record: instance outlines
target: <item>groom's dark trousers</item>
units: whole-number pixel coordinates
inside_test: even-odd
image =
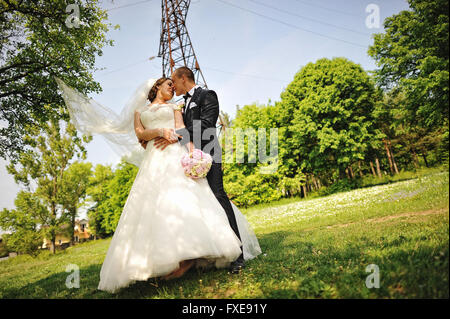
[[[216,124],[219,113],[219,106],[217,96],[215,92],[210,90],[199,88],[196,89],[187,106],[183,110],[183,118],[185,125],[185,129],[177,130],[177,133],[183,136],[180,142],[183,146],[190,141],[193,142],[196,148],[208,153],[213,157],[213,163],[206,177],[210,187],[219,202],[225,211],[231,227],[239,239],[241,239],[238,228],[235,215],[229,199],[223,187],[223,173],[221,167],[221,159],[222,151],[215,132]],[[201,136],[200,140],[195,139],[194,128],[200,130]],[[203,133],[208,130],[213,133],[205,137]],[[200,126],[194,125],[194,121],[201,123]],[[243,254],[242,252],[238,259],[243,259]],[[213,156],[216,150],[218,156]]]
[[[208,181],[209,185],[218,201],[219,201],[226,213],[231,227],[239,239],[241,239],[240,236],[234,212],[229,199],[227,195],[224,190],[223,183],[223,173],[221,167],[221,163],[213,163],[209,172],[206,177]]]

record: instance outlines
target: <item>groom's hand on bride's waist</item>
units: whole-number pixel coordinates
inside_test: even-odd
[[[176,142],[178,142],[178,140],[168,140],[162,137],[156,137],[154,141],[154,146],[159,149],[164,150],[167,146]]]
[[[148,143],[149,142],[141,139],[140,139],[138,140],[141,145],[145,150],[146,148]]]
[[[154,146],[157,148],[161,148],[161,150],[164,150],[167,146],[171,144],[171,142],[162,137],[156,137],[154,140]]]
[[[161,150],[163,150],[169,145],[173,143],[178,142],[178,137],[182,137],[173,131],[175,130],[169,128],[165,128],[161,130],[161,135],[163,136],[156,137],[154,140],[154,146],[157,148],[161,148]]]

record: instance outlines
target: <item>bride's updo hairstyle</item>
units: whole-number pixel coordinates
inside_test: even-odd
[[[159,90],[159,86],[165,82],[165,81],[170,80],[171,80],[171,78],[163,77],[159,79],[158,79],[150,90],[148,94],[148,99],[151,103],[156,98],[158,90]]]

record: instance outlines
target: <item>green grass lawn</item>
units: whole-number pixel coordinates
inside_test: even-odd
[[[325,197],[290,201],[251,208],[243,211],[252,225],[259,240],[263,253],[254,260],[247,262],[247,267],[240,275],[229,275],[225,269],[202,272],[192,269],[182,278],[166,282],[153,280],[139,281],[115,294],[111,294],[97,290],[101,266],[111,239],[93,241],[78,245],[53,255],[46,252],[35,258],[23,255],[0,262],[0,298],[272,298],[449,298],[449,175],[447,171],[435,173],[417,178],[335,194]],[[379,267],[380,288],[366,288],[366,266],[375,264]],[[80,270],[80,288],[67,288],[65,283],[69,273],[65,268],[70,264],[76,264]]]

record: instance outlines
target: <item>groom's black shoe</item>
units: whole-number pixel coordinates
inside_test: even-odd
[[[245,264],[243,256],[243,254],[241,254],[238,258],[238,259],[231,263],[230,267],[230,271],[232,274],[236,274],[240,273],[241,270],[245,268]]]

